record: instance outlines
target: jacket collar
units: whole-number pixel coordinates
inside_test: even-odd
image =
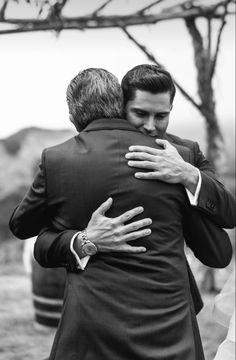
[[[131,125],[128,121],[124,119],[119,119],[114,118],[110,119],[98,119],[93,121],[89,124],[87,126],[83,131],[87,132],[101,130],[118,130],[135,131],[140,133],[140,131]]]
[[[124,119],[119,119],[113,118],[111,119],[98,119],[93,121],[89,124],[87,126],[83,131],[83,132],[87,132],[103,130],[122,130],[135,132],[142,133],[137,129],[131,125],[128,121]],[[190,150],[189,148],[179,144],[176,144],[175,140],[172,138],[171,134],[166,133],[164,137],[164,139],[169,141],[177,150],[184,160],[189,162],[192,163],[190,159]],[[158,145],[155,146],[159,147]]]

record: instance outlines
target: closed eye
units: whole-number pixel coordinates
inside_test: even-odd
[[[141,117],[145,117],[146,116],[146,112],[139,110],[135,110],[132,112],[134,112],[136,116]]]
[[[157,115],[156,113],[156,117],[155,115],[156,119],[162,119],[166,118],[166,115],[167,117],[169,113],[158,113]]]

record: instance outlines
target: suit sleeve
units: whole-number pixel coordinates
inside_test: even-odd
[[[222,183],[218,181],[215,173],[209,162],[206,159],[199,148],[198,144],[194,142],[194,164],[201,172],[202,182],[200,191],[198,199],[197,209],[201,211],[208,216],[210,220],[218,226],[224,228],[232,228],[236,226],[236,205],[235,200],[232,194],[226,189]]]
[[[47,207],[46,188],[46,181],[44,159],[44,153],[43,151],[41,162],[37,173],[30,188],[19,205],[14,210],[9,221],[9,225],[10,229],[15,236],[21,239],[24,239],[32,237],[37,236],[40,231],[45,225],[47,221],[49,215]]]
[[[39,235],[36,240],[34,247],[34,256],[37,261],[41,266],[46,267],[64,267],[71,271],[77,271],[78,268],[75,257],[70,250],[70,244],[71,240],[76,233],[78,233],[78,230],[69,230],[57,231],[51,227],[46,227],[41,230]]]
[[[228,235],[226,231],[219,227],[214,224],[210,219],[199,212],[195,207],[190,209],[187,206],[183,219],[183,231],[186,243],[188,247],[190,247],[196,257],[200,261],[205,265],[210,267],[217,268],[223,268],[227,266],[230,262],[232,258],[232,247],[231,242]]]

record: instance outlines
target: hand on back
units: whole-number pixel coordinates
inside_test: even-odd
[[[136,253],[145,252],[147,248],[140,246],[131,246],[128,242],[150,235],[151,231],[149,228],[143,228],[148,226],[152,223],[151,219],[145,218],[128,224],[124,224],[145,210],[140,206],[128,211],[117,217],[113,218],[106,217],[105,214],[111,206],[113,201],[110,197],[93,213],[87,227],[87,235],[89,240],[95,244],[100,252],[121,252]]]
[[[150,170],[147,172],[143,172],[139,171],[135,173],[135,177],[139,179],[160,180],[169,183],[175,184],[179,183],[182,184],[192,192],[194,192],[198,181],[198,173],[195,167],[184,161],[174,146],[170,144],[167,140],[156,139],[156,143],[162,147],[162,149],[158,149],[145,146],[136,145],[129,147],[129,151],[125,156],[128,161],[128,166],[136,168]]]

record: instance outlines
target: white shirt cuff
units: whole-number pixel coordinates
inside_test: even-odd
[[[80,232],[80,231],[73,235],[73,237],[70,242],[70,250],[75,257],[78,269],[84,270],[90,258],[90,256],[86,256],[81,259],[80,258],[74,249],[74,242],[77,236]]]
[[[185,189],[191,205],[193,206],[197,206],[198,204],[198,199],[201,188],[202,180],[201,174],[199,170],[200,169],[197,169],[198,173],[198,183],[196,189],[195,194],[192,194],[186,187]]]

